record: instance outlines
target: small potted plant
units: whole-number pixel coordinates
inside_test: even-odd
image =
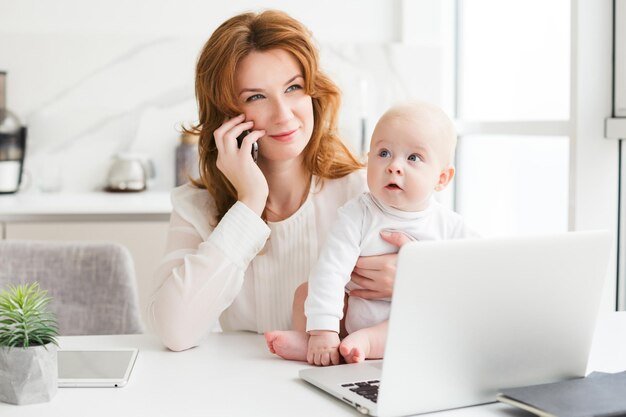
[[[0,292],[0,401],[19,405],[50,401],[57,391],[58,380],[57,359],[57,343],[58,329],[55,316],[46,309],[51,299],[47,296],[47,292],[41,289],[37,282],[29,285],[9,286],[8,290]]]

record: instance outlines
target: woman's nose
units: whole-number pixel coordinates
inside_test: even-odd
[[[293,113],[290,105],[288,101],[282,98],[274,100],[273,113],[273,119],[275,123],[279,124],[289,120],[293,117]]]

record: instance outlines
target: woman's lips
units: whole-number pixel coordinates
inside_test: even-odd
[[[295,135],[298,130],[299,129],[295,129],[290,131],[280,133],[273,135],[269,135],[269,136],[278,141],[286,142],[292,140],[295,136]]]

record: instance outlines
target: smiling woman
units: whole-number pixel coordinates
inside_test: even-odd
[[[166,346],[175,351],[193,347],[218,320],[223,329],[263,332],[275,329],[291,329],[294,290],[305,281],[340,207],[351,198],[363,192],[366,187],[362,165],[350,152],[337,135],[337,117],[340,99],[339,89],[319,68],[317,52],[309,32],[301,23],[278,10],[238,15],[224,22],[213,34],[204,47],[196,67],[196,92],[199,108],[199,123],[190,130],[200,136],[200,180],[175,189],[172,194],[173,209],[168,237],[167,252],[157,272],[150,308],[153,324]],[[361,263],[352,276],[370,282],[362,287],[375,291],[371,298],[390,297],[395,271],[396,254],[372,257]],[[250,153],[254,141],[259,144],[258,162],[254,163]],[[238,147],[237,139],[245,130],[249,132]],[[388,239],[393,242],[400,238],[392,234]]]
[[[236,75],[236,89],[246,119],[254,130],[262,130],[267,133],[258,140],[260,157],[258,162],[262,169],[270,161],[276,163],[280,161],[287,162],[295,158],[298,164],[302,165],[303,151],[311,137],[314,121],[313,115],[312,98],[304,90],[304,78],[298,62],[291,53],[281,49],[274,49],[264,52],[252,52],[238,63]]]
[[[266,205],[279,214],[274,220],[286,219],[297,210],[308,192],[312,174],[327,179],[340,178],[362,167],[336,134],[340,96],[339,89],[319,68],[319,58],[309,31],[301,23],[281,12],[267,11],[259,14],[247,13],[233,17],[222,24],[205,45],[197,64],[196,75],[196,94],[199,106],[199,123],[193,130],[200,135],[201,173],[197,186],[207,189],[215,201],[217,211],[215,221],[219,221],[236,201],[241,201],[264,218]],[[232,139],[248,129],[254,129],[243,141],[241,155],[247,155],[252,142],[258,140],[260,149],[259,167],[226,157],[233,152]],[[275,187],[270,183],[277,178],[269,172],[288,178],[289,188],[300,188],[297,192],[282,192],[283,186]],[[294,145],[275,153],[279,141],[288,142],[294,140]],[[267,163],[274,160],[281,163],[277,166]],[[277,188],[275,193],[266,190]],[[238,115],[244,120],[232,117]]]

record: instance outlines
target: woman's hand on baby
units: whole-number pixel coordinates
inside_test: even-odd
[[[350,296],[360,297],[366,299],[377,299],[390,298],[392,295],[396,272],[397,259],[398,254],[390,254],[371,256],[363,256],[358,259],[355,267],[351,275],[351,281],[363,289],[355,289],[350,291]],[[381,231],[380,234],[383,239],[399,248],[412,239],[402,232],[395,232]]]
[[[321,366],[336,365],[340,363],[340,357],[339,350],[340,341],[338,333],[331,331],[312,331],[309,336],[307,356],[307,363]]]
[[[265,177],[251,156],[252,144],[266,133],[262,130],[253,130],[253,121],[245,122],[245,117],[243,114],[226,121],[219,128],[214,131],[214,137],[218,153],[216,165],[231,183],[237,191],[238,199],[258,214],[261,214],[265,206],[269,190]],[[240,149],[238,146],[237,137],[246,130],[252,131],[244,139]]]

